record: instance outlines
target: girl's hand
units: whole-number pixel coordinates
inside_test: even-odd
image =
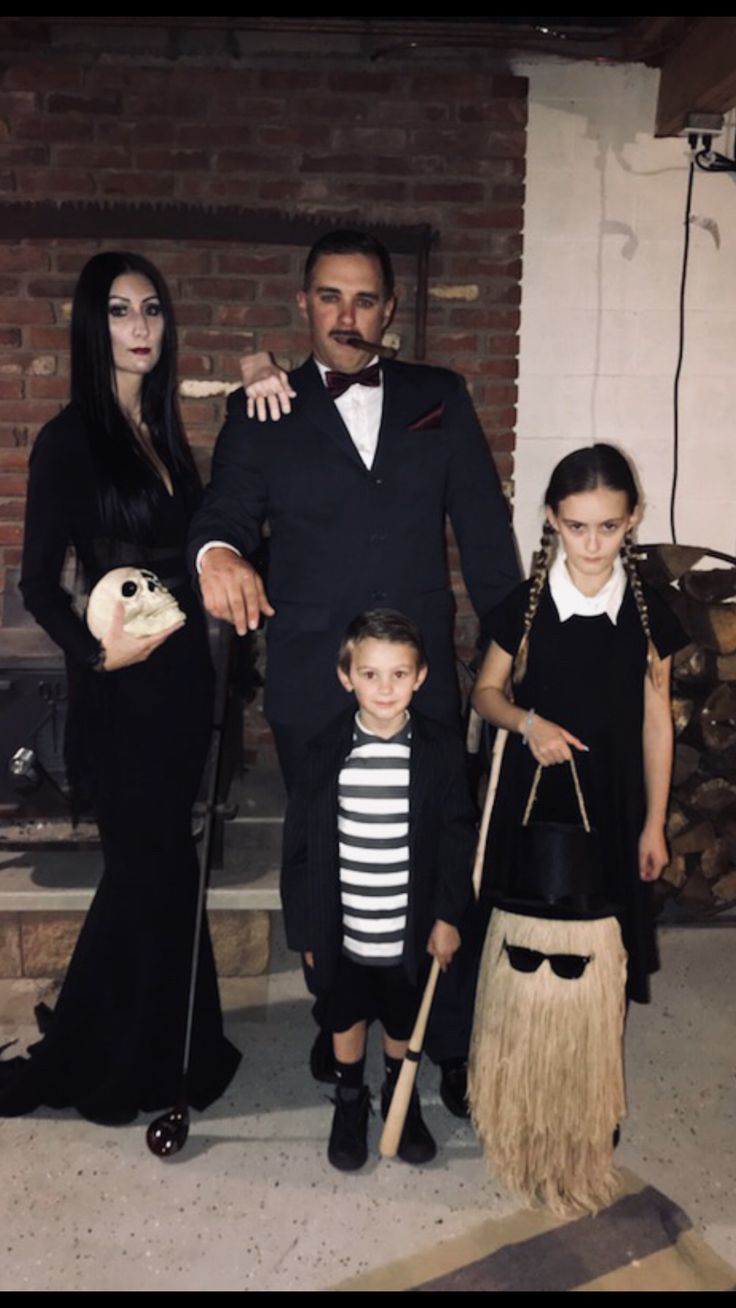
[[[639,840],[639,875],[642,880],[648,882],[657,880],[670,859],[663,828],[660,824],[647,825],[642,830]]]
[[[571,746],[582,751],[587,751],[587,746],[576,737],[562,727],[543,718],[535,715],[527,737],[527,743],[536,761],[543,767],[566,762],[572,758]]]
[[[184,618],[180,619],[170,627],[154,636],[137,636],[126,633],[123,626],[125,610],[122,602],[118,601],[115,608],[112,624],[106,635],[102,638],[101,644],[104,651],[104,671],[108,672],[118,670],[144,661],[176,631],[184,625]]]
[[[438,960],[441,970],[446,971],[455,953],[460,946],[461,940],[459,933],[456,928],[438,918],[434,925],[427,944],[427,952]]]

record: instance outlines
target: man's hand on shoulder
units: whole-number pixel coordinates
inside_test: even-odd
[[[273,616],[275,612],[269,601],[261,578],[254,568],[231,549],[216,546],[207,550],[202,557],[200,571],[200,584],[203,601],[208,612],[214,617],[231,622],[240,636],[258,628],[261,615]]]
[[[291,399],[295,398],[296,393],[289,384],[288,374],[276,364],[272,354],[262,351],[240,358],[240,366],[247,402],[247,413],[249,418],[256,416],[260,422],[265,422],[268,416],[276,422],[281,416],[291,412]]]

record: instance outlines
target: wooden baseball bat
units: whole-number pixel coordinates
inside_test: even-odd
[[[434,958],[417,1017],[390,1104],[379,1146],[380,1155],[390,1159],[396,1155],[415,1083],[429,1015],[440,971],[438,959]],[[492,765],[483,809],[473,875],[473,882],[476,900],[478,898],[486,841],[497,788],[503,752],[508,735],[506,730],[499,728],[494,745]]]
[[[418,1069],[427,1024],[440,969],[438,959],[434,958],[419,1010],[393,1094],[379,1145],[379,1152],[383,1157],[391,1158],[396,1155],[407,1114]]]

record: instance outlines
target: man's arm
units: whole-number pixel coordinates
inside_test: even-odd
[[[237,391],[228,402],[227,419],[215,446],[211,477],[202,506],[193,519],[190,530],[189,547],[192,570],[198,571],[203,600],[207,609],[213,616],[232,622],[240,635],[258,626],[261,614],[272,615],[274,611],[269,602],[259,574],[247,560],[258,548],[261,538],[261,526],[267,509],[267,486],[250,423],[245,414],[244,395]]]
[[[463,575],[472,603],[481,625],[481,644],[487,644],[487,622],[489,614],[522,579],[511,525],[509,509],[483,432],[462,378],[457,377],[457,392],[448,403],[445,421],[452,435],[453,447],[447,493],[447,508],[459,548]]]

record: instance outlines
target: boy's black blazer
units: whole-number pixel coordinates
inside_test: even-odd
[[[318,731],[349,703],[334,673],[339,642],[349,620],[365,609],[391,606],[420,623],[428,649],[430,675],[417,700],[422,711],[451,722],[458,709],[453,639],[454,606],[447,561],[445,518],[450,517],[459,547],[464,579],[480,623],[520,580],[508,512],[484,436],[461,376],[444,369],[389,361],[383,364],[384,400],[376,457],[370,470],[365,467],[312,358],[289,376],[297,395],[290,415],[264,423],[248,419],[242,389],[229,398],[227,419],[215,448],[211,483],[189,536],[192,555],[209,540],[226,541],[251,560],[260,546],[263,524],[270,528],[267,591],[277,615],[267,623],[266,715],[271,722]]]
[[[412,727],[409,816],[410,872],[407,924],[403,961],[409,978],[416,983],[425,956],[428,937],[437,917],[457,926],[470,897],[477,814],[468,785],[463,744],[458,733],[412,709]],[[293,950],[314,952],[315,966],[311,980],[317,993],[329,987],[341,952],[342,938],[337,821],[337,790],[340,768],[352,745],[354,709],[349,710],[309,743],[305,768],[290,796],[286,814],[281,889],[288,944]]]

